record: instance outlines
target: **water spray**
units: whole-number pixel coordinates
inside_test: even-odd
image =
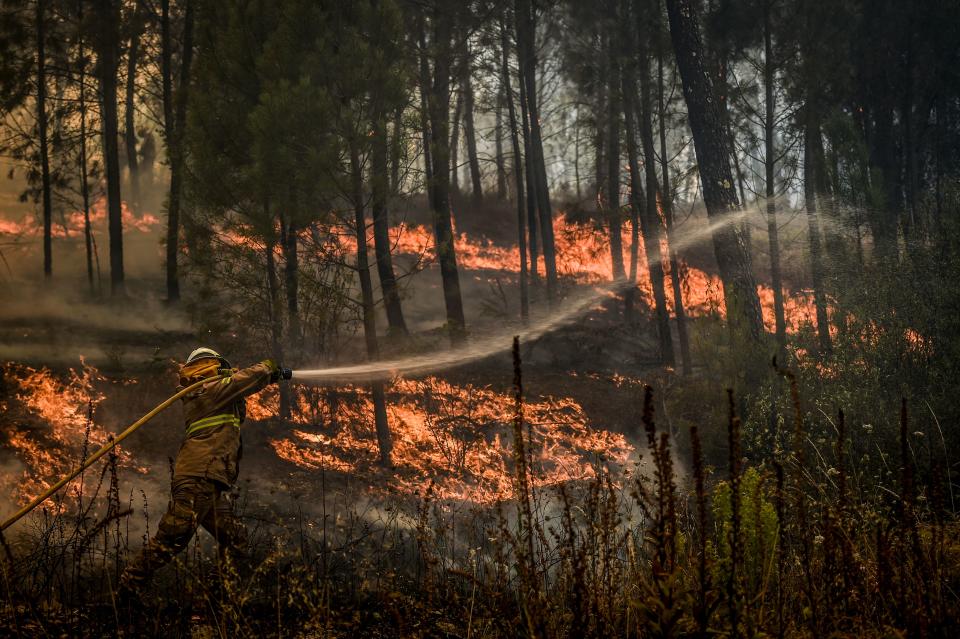
[[[511,339],[517,334],[522,342],[535,340],[572,322],[610,295],[622,293],[634,286],[633,282],[621,281],[602,291],[574,300],[564,300],[568,308],[560,313],[550,315],[517,331],[513,330],[486,337],[471,343],[468,347],[432,354],[411,356],[405,358],[326,368],[293,370],[293,379],[305,383],[344,382],[360,382],[406,375],[416,375],[451,368],[483,359],[510,349]],[[682,249],[695,244],[724,226],[739,223],[748,213],[745,209],[728,215],[707,225],[674,244],[675,248]],[[651,262],[658,263],[662,262],[662,256],[658,255]]]

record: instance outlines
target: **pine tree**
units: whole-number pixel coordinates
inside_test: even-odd
[[[730,165],[730,151],[724,124],[725,120],[711,82],[704,67],[704,48],[701,39],[697,8],[692,0],[666,0],[671,36],[680,74],[696,151],[704,199],[710,219],[718,222],[739,208],[735,180]],[[753,341],[759,341],[763,333],[761,310],[748,251],[738,225],[727,223],[713,231],[714,249],[724,288],[724,296],[730,327],[741,328]]]

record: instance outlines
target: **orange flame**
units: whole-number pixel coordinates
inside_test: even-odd
[[[563,214],[554,220],[555,250],[558,275],[578,284],[595,285],[612,281],[612,264],[608,230],[599,225],[579,224]],[[518,275],[520,269],[519,247],[515,245],[501,246],[486,238],[476,238],[464,233],[455,233],[455,247],[460,268],[467,271],[497,271]],[[719,277],[680,261],[683,303],[688,314],[693,317],[713,314],[723,318],[725,314],[722,283]],[[393,253],[427,257],[426,267],[435,259],[433,230],[426,226],[400,223],[389,230]],[[815,311],[812,296],[809,291],[801,290],[785,295],[785,312],[788,333],[796,333],[805,323],[815,323]],[[654,305],[653,289],[642,238],[638,242],[637,287],[641,298],[649,307]],[[764,325],[771,332],[775,331],[773,289],[761,283],[757,288],[762,308]],[[675,307],[670,270],[668,243],[663,238],[660,245],[660,260],[664,270],[664,281],[668,311],[674,313]],[[233,230],[223,230],[219,233],[225,242],[263,250],[262,244]],[[356,252],[356,239],[351,233],[330,233],[330,239],[343,252],[351,254]],[[622,231],[623,249],[629,252],[631,245],[631,230],[626,223]],[[541,277],[545,272],[543,256],[538,255],[537,270]],[[304,241],[309,240],[309,233],[303,230]],[[368,238],[368,246],[372,246],[372,239]]]
[[[377,481],[388,481],[390,489],[411,495],[421,493],[432,480],[436,497],[490,504],[513,496],[512,395],[473,385],[459,386],[433,376],[422,380],[397,379],[388,388],[388,417],[393,439],[394,470]],[[594,477],[594,461],[601,457],[609,463],[625,465],[633,449],[623,435],[592,427],[580,404],[569,398],[547,397],[525,404],[535,485],[543,486]],[[335,391],[342,396],[335,415],[327,415],[327,424],[316,424],[317,404],[302,394],[292,420],[305,427],[270,442],[275,452],[282,459],[305,469],[376,475],[378,450],[372,421],[373,407],[369,395],[354,387],[344,387]],[[277,414],[277,394],[264,393],[249,403],[248,415],[256,420]]]
[[[67,379],[63,380],[47,369],[38,369],[11,363],[4,365],[2,369],[4,380],[14,391],[12,395],[18,406],[14,406],[7,402],[0,404],[0,409],[9,420],[6,444],[23,467],[16,480],[4,475],[4,480],[16,484],[7,488],[16,493],[18,503],[25,503],[40,493],[78,464],[85,445],[88,453],[107,442],[111,434],[89,417],[105,396],[94,385],[104,379],[96,369],[82,362],[81,370],[70,369]],[[129,456],[120,452],[121,464],[129,465]],[[68,486],[68,491],[77,489],[81,480],[77,479]]]
[[[41,237],[43,233],[42,223],[33,215],[22,218],[19,222],[0,218],[0,233],[33,239]],[[125,232],[132,230],[143,233],[151,232],[159,226],[160,219],[147,211],[137,216],[130,208],[125,200],[121,205],[121,216]],[[56,220],[51,229],[51,236],[56,238],[82,237],[85,225],[83,211],[73,210],[65,214],[62,221]],[[106,197],[101,197],[92,204],[89,216],[93,233],[100,234],[106,232],[107,212]]]

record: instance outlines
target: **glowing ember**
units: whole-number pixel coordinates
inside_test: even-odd
[[[420,380],[396,380],[388,389],[388,416],[394,443],[393,455],[394,469],[385,478],[391,488],[406,494],[422,493],[430,482],[434,481],[434,494],[439,498],[491,503],[513,496],[512,395],[484,387],[458,386],[435,377]],[[540,486],[593,477],[595,461],[600,457],[613,464],[625,464],[633,448],[622,435],[591,427],[582,407],[572,399],[547,397],[524,406],[532,444],[530,449],[535,484]],[[376,473],[377,445],[372,419],[373,409],[369,396],[355,387],[338,388],[337,414],[328,416],[322,432],[297,428],[288,436],[270,441],[278,457],[305,469],[357,473]],[[277,395],[263,395],[249,403],[250,417],[275,414]],[[292,418],[294,422],[306,425],[316,418],[317,406],[302,396]]]

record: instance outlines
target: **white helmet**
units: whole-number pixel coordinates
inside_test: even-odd
[[[186,361],[186,364],[190,364],[201,359],[212,358],[218,359],[225,367],[229,367],[229,362],[218,353],[212,349],[207,347],[200,347],[191,352]]]

